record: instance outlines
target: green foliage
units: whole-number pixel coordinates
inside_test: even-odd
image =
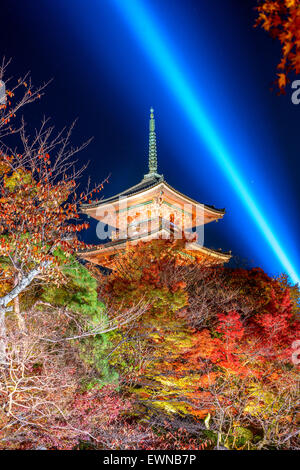
[[[108,384],[118,384],[119,375],[117,371],[113,368],[108,360],[108,355],[112,346],[111,339],[112,334],[108,333],[109,334],[99,335],[81,340],[79,346],[80,356],[84,363],[90,367],[93,371],[93,375],[92,379],[89,379],[85,385],[86,389],[90,389],[96,387],[101,388]]]
[[[13,192],[17,186],[31,184],[33,181],[32,175],[30,173],[23,171],[25,170],[19,169],[21,170],[15,171],[9,176],[4,177],[4,187],[8,189],[11,192]]]
[[[74,257],[70,257],[68,264],[64,265],[62,269],[65,281],[62,285],[51,284],[43,288],[40,296],[41,300],[57,307],[65,307],[70,310],[87,318],[88,323],[91,328],[96,327],[99,321],[105,322],[105,305],[99,301],[97,289],[98,285],[97,281],[85,266],[79,263]],[[96,385],[100,388],[107,384],[118,382],[118,374],[114,368],[112,368],[106,358],[112,345],[111,342],[112,333],[93,336],[81,339],[78,344],[79,356],[89,370],[90,370],[89,377],[92,372],[93,378],[88,377],[84,382],[84,387],[88,389],[92,388]],[[60,257],[65,256],[61,253],[57,251],[56,256]]]
[[[65,307],[74,312],[84,314],[96,319],[98,315],[104,311],[104,304],[98,300],[97,285],[97,281],[86,268],[79,263],[73,258],[71,258],[69,263],[62,268],[65,280],[64,284],[57,286],[53,284],[49,284],[45,287],[43,289],[41,296],[42,300],[58,307]]]

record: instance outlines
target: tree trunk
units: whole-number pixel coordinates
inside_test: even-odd
[[[24,291],[31,283],[42,271],[43,268],[47,268],[51,264],[50,260],[45,262],[41,263],[41,265],[33,269],[26,275],[20,279],[18,279],[18,282],[10,292],[2,297],[0,297],[0,363],[6,363],[6,356],[7,338],[5,318],[5,314],[7,310],[7,305],[16,299],[20,293]]]
[[[26,327],[24,317],[21,312],[20,310],[20,306],[19,295],[14,298],[14,311],[17,318],[17,321],[19,329],[21,332],[25,332],[26,331]],[[15,281],[14,286],[15,287],[19,284],[20,278],[20,277],[18,273],[15,277]]]
[[[21,278],[16,286],[7,294],[2,297],[0,297],[0,308],[6,309],[4,308],[12,301],[31,284],[31,283],[42,271],[42,269],[49,267],[51,263],[51,261],[45,261],[47,262],[42,262],[41,265],[36,268],[33,269],[27,274]]]
[[[0,364],[5,364],[6,362],[6,355],[7,337],[6,333],[5,314],[5,309],[0,309]]]

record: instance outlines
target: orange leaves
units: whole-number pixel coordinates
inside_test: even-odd
[[[50,261],[49,276],[53,276],[62,260],[58,260],[54,255],[54,249],[60,246],[68,253],[72,253],[80,244],[73,235],[88,227],[87,223],[75,224],[73,220],[78,219],[77,204],[71,202],[74,193],[75,183],[73,178],[67,181],[60,176],[55,183],[48,181],[52,174],[61,171],[51,164],[50,154],[41,149],[37,153],[32,155],[29,160],[27,155],[0,156],[0,256],[16,260],[27,270],[45,261]],[[14,171],[10,164],[15,158],[18,169]]]
[[[284,88],[286,85],[287,81],[286,74],[284,73],[279,73],[281,74],[277,74],[278,78],[278,84],[279,88]]]
[[[192,415],[199,419],[205,419],[208,414],[213,410],[209,409],[204,409],[202,410],[193,410],[193,411]]]
[[[171,310],[176,311],[187,304],[187,294],[185,290],[186,283],[180,277],[173,274],[176,272],[176,262],[180,253],[180,248],[182,241],[174,242],[167,240],[160,239],[145,243],[138,243],[133,247],[129,245],[124,253],[120,253],[115,260],[115,270],[105,282],[106,286],[105,290],[108,298],[115,304],[129,305],[137,302],[142,299],[149,304],[149,308],[157,311]]]
[[[200,378],[198,382],[199,387],[204,388],[206,388],[214,384],[217,378],[220,374],[219,374],[215,372],[211,372],[207,374],[205,374],[202,376]]]
[[[282,58],[278,66],[282,73],[278,74],[277,85],[282,90],[286,87],[288,74],[295,72],[296,74],[300,73],[300,7],[299,0],[261,0],[257,8],[258,16],[255,26],[261,25],[263,29],[269,33],[274,38],[279,40],[282,46]]]
[[[187,354],[187,356],[191,362],[199,362],[200,359],[205,359],[210,358],[215,351],[216,347],[216,343],[215,339],[211,337],[209,330],[205,329],[201,331],[194,334],[192,338],[193,343],[193,347]]]
[[[296,8],[298,5],[298,0],[285,0],[285,3],[286,7],[291,9],[292,8]]]

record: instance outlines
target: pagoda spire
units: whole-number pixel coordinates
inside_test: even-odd
[[[157,174],[157,153],[156,142],[155,123],[154,114],[154,110],[151,106],[150,112],[149,131],[149,155],[148,159],[149,169],[149,174]]]
[[[150,110],[149,131],[149,148],[148,163],[149,171],[145,176],[144,174],[144,179],[152,178],[154,177],[159,178],[163,180],[163,175],[159,175],[157,172],[157,155],[156,138],[155,127],[154,110],[151,106]]]

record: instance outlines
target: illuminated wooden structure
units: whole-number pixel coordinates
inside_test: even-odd
[[[125,250],[126,246],[159,238],[170,239],[184,238],[186,240],[183,254],[209,265],[217,265],[226,263],[230,258],[231,254],[212,250],[201,245],[195,235],[195,230],[201,235],[205,224],[222,219],[226,210],[219,210],[211,206],[203,205],[179,192],[168,184],[162,175],[157,173],[157,156],[154,111],[151,107],[150,114],[149,153],[149,171],[138,184],[114,196],[96,203],[81,205],[81,211],[91,217],[114,228],[110,241],[82,253],[82,257],[91,262],[113,269],[114,261],[117,254]]]

